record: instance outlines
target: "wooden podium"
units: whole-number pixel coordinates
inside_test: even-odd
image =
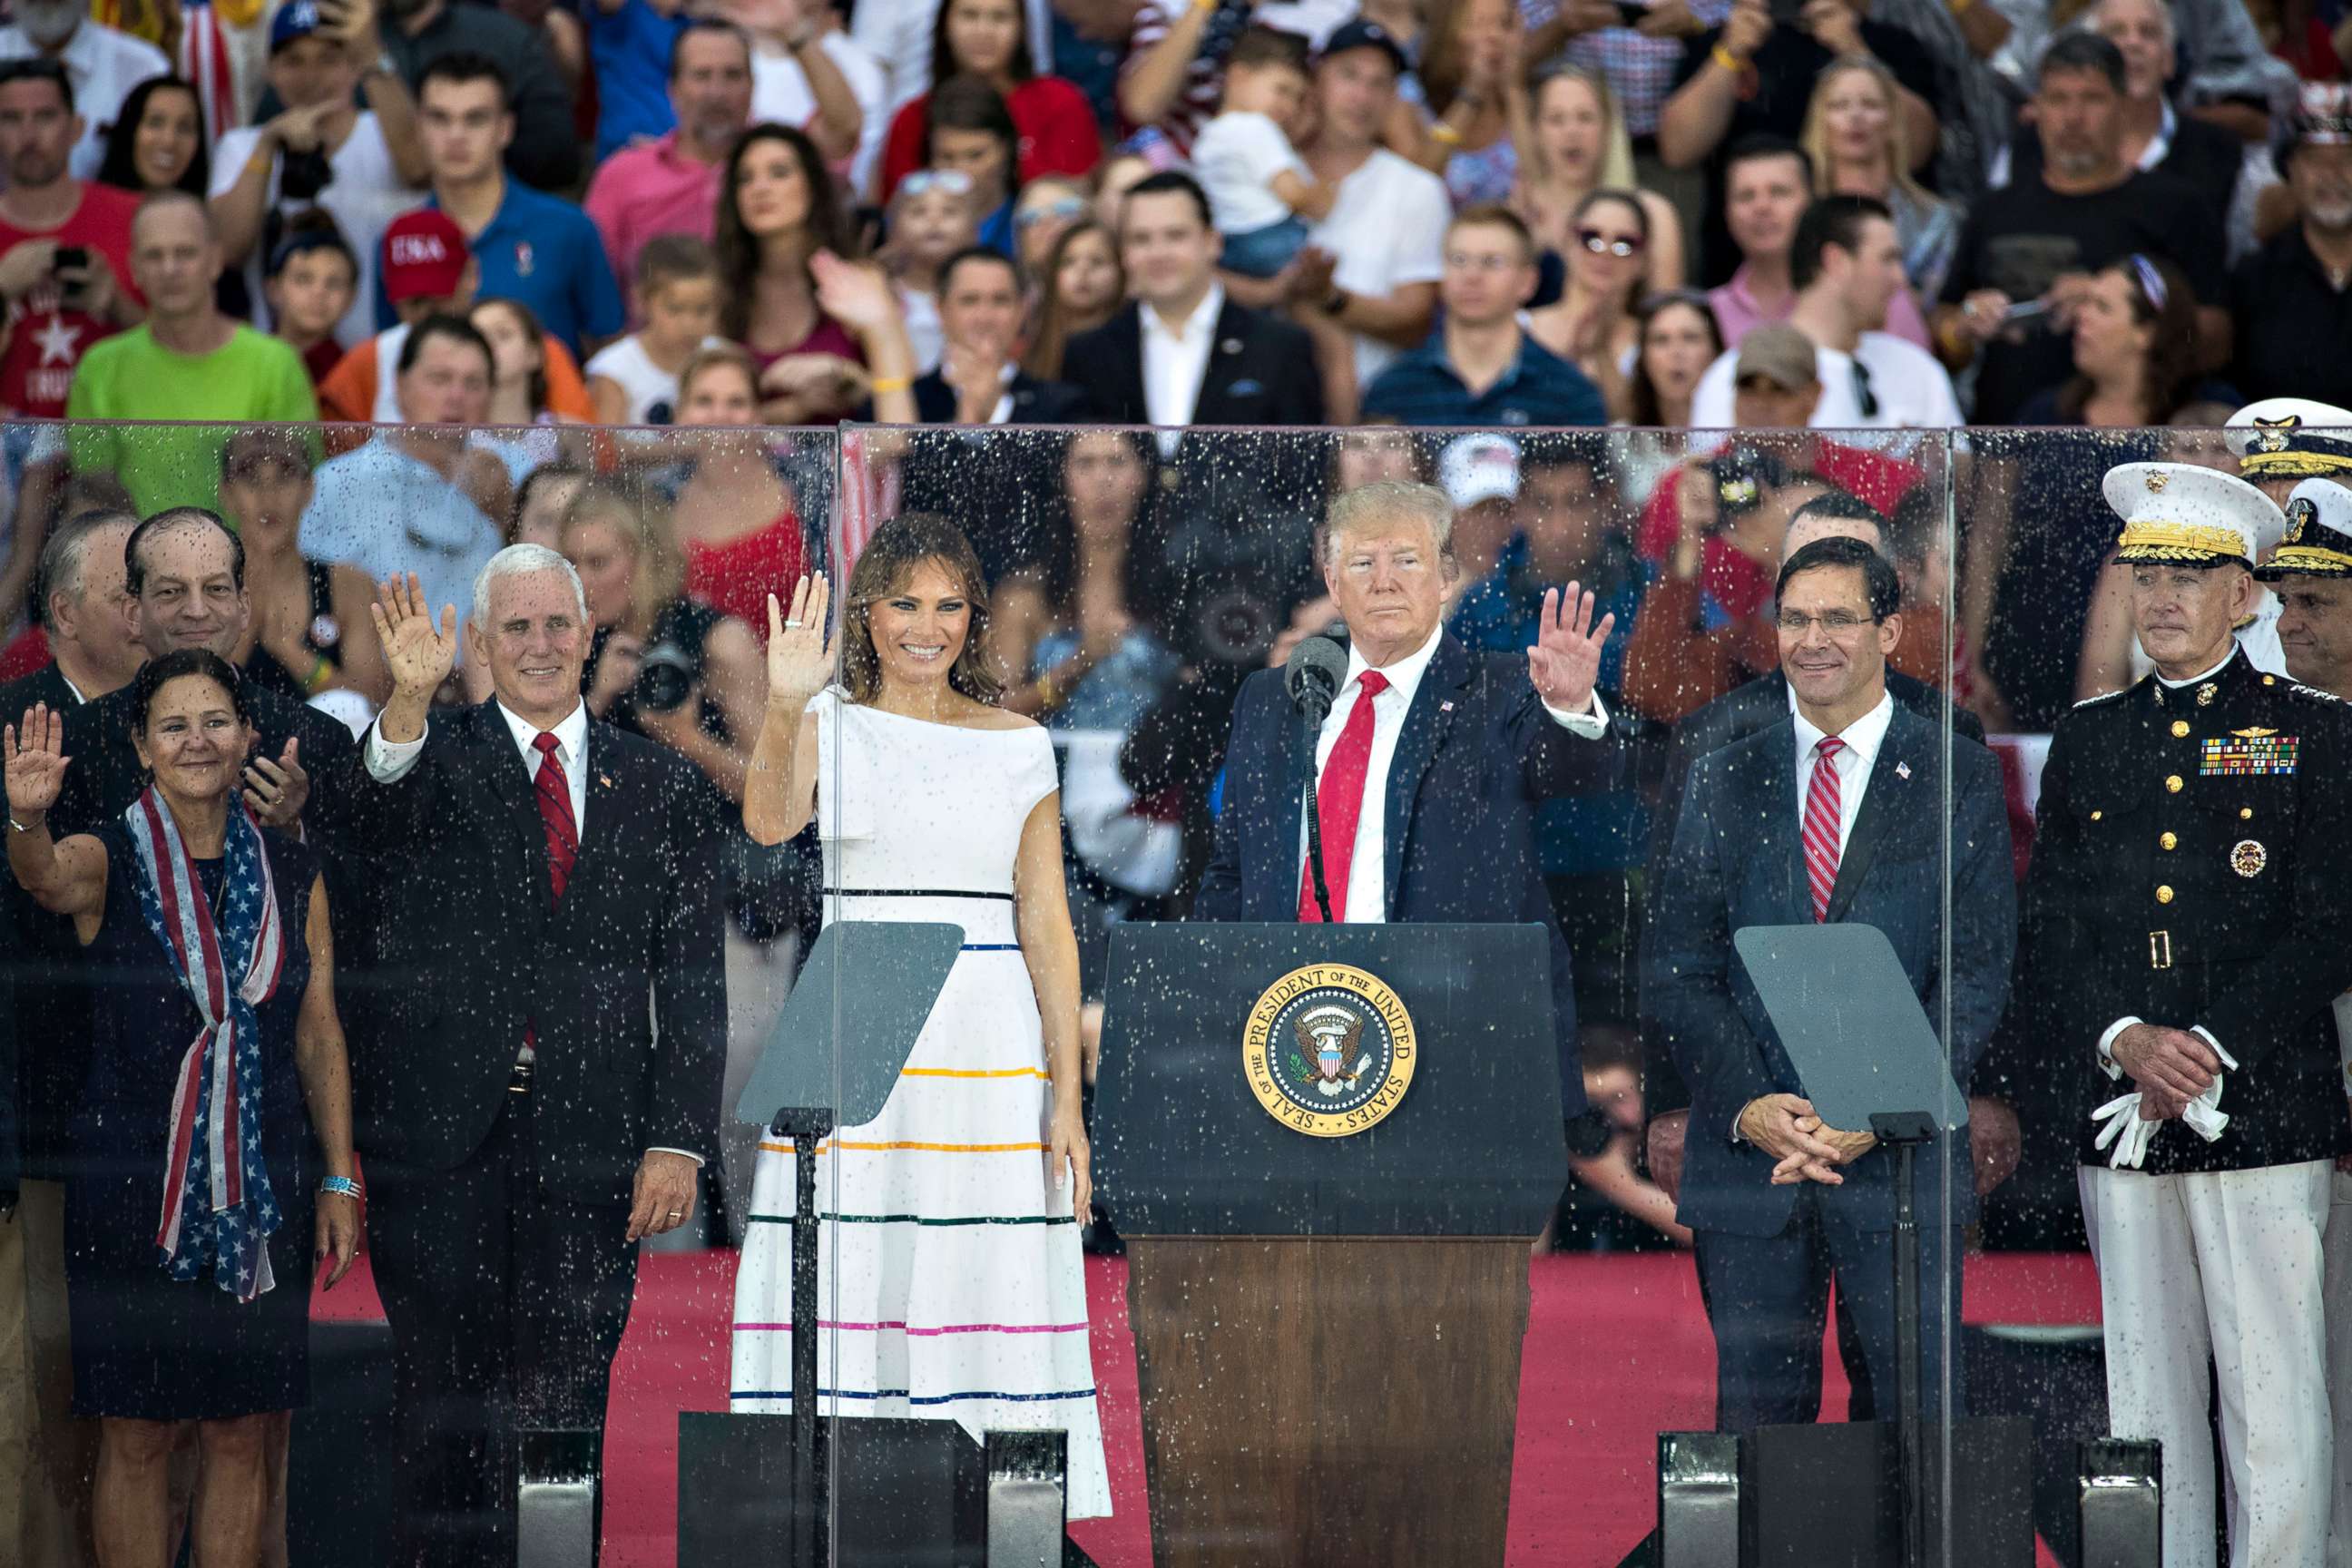
[[[1095,1153],[1096,1184],[1129,1242],[1129,1308],[1137,1344],[1155,1561],[1164,1568],[1253,1563],[1361,1568],[1375,1564],[1497,1564],[1504,1555],[1520,1359],[1528,1310],[1528,1250],[1567,1177],[1545,935],[1538,926],[1345,926],[1170,924],[1115,928]],[[1350,1004],[1379,1022],[1352,1036],[1331,1005]],[[1338,1128],[1385,1105],[1385,1113],[1359,1131]],[[1339,1045],[1336,1076],[1314,1044]]]

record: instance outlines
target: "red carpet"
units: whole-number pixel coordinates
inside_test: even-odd
[[[1686,1255],[1548,1256],[1531,1264],[1532,1313],[1524,1355],[1508,1552],[1513,1567],[1609,1568],[1654,1524],[1655,1433],[1711,1424],[1713,1346]],[[681,1409],[724,1409],[734,1253],[645,1256],[632,1323],[616,1366],[607,1438],[606,1568],[675,1568],[676,1415]],[[1120,1260],[1087,1260],[1094,1356],[1116,1515],[1075,1525],[1071,1533],[1104,1568],[1147,1568],[1150,1562],[1138,1393]],[[2087,1258],[2007,1255],[1970,1259],[1964,1313],[1969,1322],[2055,1324],[2095,1321],[2098,1290]],[[318,1307],[319,1314],[354,1318],[377,1312],[371,1283],[362,1270]],[[1834,1352],[1826,1355],[1825,1409],[1843,1414],[1845,1392]]]

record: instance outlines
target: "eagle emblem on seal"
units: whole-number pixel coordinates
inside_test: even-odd
[[[1346,1092],[1372,1066],[1372,1055],[1357,1051],[1365,1025],[1364,1017],[1352,1008],[1338,1005],[1325,1005],[1307,1010],[1293,1021],[1294,1036],[1304,1055],[1293,1057],[1294,1071],[1324,1097],[1335,1098]]]

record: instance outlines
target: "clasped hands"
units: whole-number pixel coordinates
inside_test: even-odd
[[[1877,1145],[1874,1133],[1841,1131],[1823,1122],[1806,1098],[1790,1093],[1771,1093],[1748,1101],[1735,1122],[1739,1135],[1777,1161],[1770,1178],[1772,1185],[1792,1184],[1808,1180],[1832,1185],[1843,1184],[1836,1167],[1851,1163]]]
[[[2209,1142],[2220,1137],[2230,1119],[2218,1110],[2224,1068],[2234,1071],[2240,1064],[2216,1043],[2192,1032],[2138,1022],[2125,1028],[2110,1046],[2109,1055],[2138,1088],[2096,1108],[2091,1118],[2100,1128],[2094,1147],[2109,1151],[2111,1169],[2140,1168],[2158,1126],[2168,1120],[2181,1119]]]

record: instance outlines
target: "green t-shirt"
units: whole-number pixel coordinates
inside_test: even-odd
[[[68,420],[204,421],[173,428],[134,429],[77,424],[67,432],[76,472],[110,471],[124,484],[142,515],[173,505],[198,505],[217,510],[221,447],[236,427],[255,424],[312,424],[319,417],[313,386],[298,353],[285,342],[240,324],[223,348],[194,357],[163,348],[144,324],[93,344],[74,374],[66,411]]]

